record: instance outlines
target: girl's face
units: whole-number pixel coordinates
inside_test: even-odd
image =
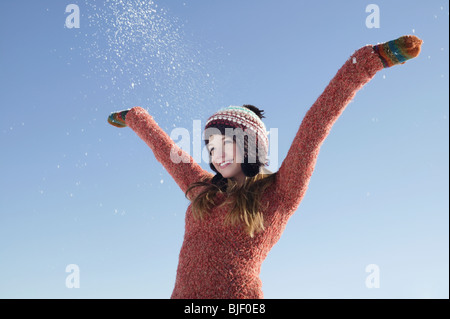
[[[228,137],[223,135],[216,135],[210,135],[208,146],[208,150],[210,155],[211,161],[218,172],[225,178],[232,178],[242,184],[245,179],[245,174],[242,172],[241,165],[244,161],[243,153],[236,145],[232,137]]]

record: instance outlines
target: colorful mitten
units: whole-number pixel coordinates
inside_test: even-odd
[[[412,35],[406,35],[394,40],[388,42],[373,46],[374,49],[378,54],[383,64],[384,68],[388,68],[398,64],[404,64],[408,60],[416,57],[420,54],[421,46],[423,41],[417,37]]]
[[[125,122],[126,116],[129,110],[123,110],[125,111],[121,111],[112,113],[111,114],[108,118],[108,123],[109,123],[114,126],[121,128],[125,127],[127,126]]]

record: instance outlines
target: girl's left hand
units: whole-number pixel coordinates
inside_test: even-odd
[[[126,116],[129,110],[123,110],[125,111],[113,112],[108,118],[108,123],[116,127],[122,128],[127,126],[125,122]]]

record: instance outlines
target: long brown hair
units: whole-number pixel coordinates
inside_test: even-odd
[[[232,179],[221,177],[223,176],[219,173],[210,180],[192,183],[185,193],[185,197],[192,202],[192,210],[194,218],[199,219],[203,219],[206,213],[210,211],[213,207],[217,205],[215,201],[217,194],[226,194],[227,199],[218,206],[219,207],[231,202],[235,203],[234,208],[225,216],[225,223],[232,225],[242,224],[246,233],[252,237],[257,233],[264,230],[264,221],[261,204],[261,197],[265,189],[273,183],[276,177],[276,173],[268,174],[260,173],[252,177],[246,177],[244,184],[240,186]],[[193,188],[202,186],[205,188],[194,198],[188,197],[188,194]]]

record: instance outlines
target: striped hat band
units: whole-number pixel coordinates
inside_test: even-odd
[[[252,132],[258,136],[258,144],[263,147],[263,148],[267,154],[268,148],[268,136],[269,132],[267,132],[265,124],[262,121],[254,112],[249,109],[245,107],[237,106],[228,106],[230,107],[223,108],[208,118],[205,126],[205,130],[210,127],[214,127],[218,125],[233,128],[241,128],[245,132]]]

